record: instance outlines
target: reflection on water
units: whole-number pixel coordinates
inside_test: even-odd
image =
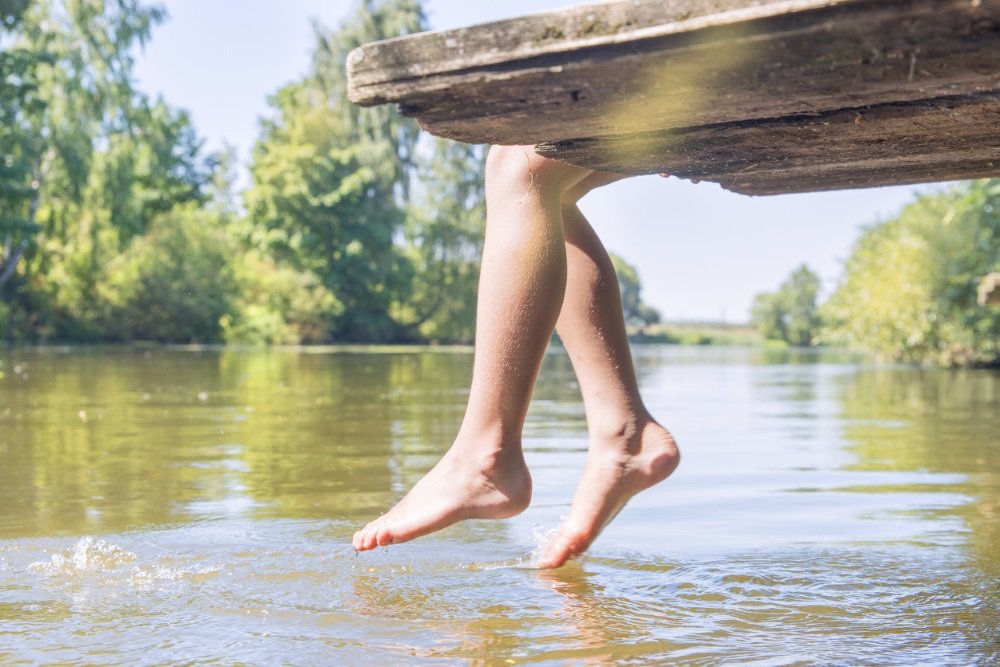
[[[688,664],[987,664],[1000,660],[1000,375],[983,371],[936,371],[867,366],[846,355],[734,349],[637,347],[641,383],[652,410],[675,432],[685,452],[684,465],[669,482],[636,498],[599,540],[589,557],[552,573],[532,570],[525,557],[567,509],[585,452],[585,425],[572,370],[561,351],[550,353],[529,417],[525,444],[536,487],[532,508],[512,521],[464,523],[409,545],[355,556],[348,543],[352,530],[400,496],[446,448],[461,416],[472,365],[468,351],[77,349],[0,349],[0,662],[378,664],[399,662],[601,664],[666,662]]]

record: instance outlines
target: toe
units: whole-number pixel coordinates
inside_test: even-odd
[[[386,547],[392,544],[394,540],[393,533],[389,526],[382,526],[376,531],[375,540],[378,546]]]
[[[554,569],[562,566],[573,557],[577,554],[571,550],[566,543],[562,543],[547,551],[537,563],[538,567],[542,569]]]
[[[568,544],[561,535],[554,538],[545,549],[542,555],[537,562],[537,566],[542,569],[553,569],[562,566],[570,556]]]
[[[382,523],[372,526],[372,527],[366,536],[366,541],[369,549],[373,549],[379,546],[378,539],[378,535],[381,529],[383,524]]]
[[[568,555],[564,551],[548,550],[537,562],[537,566],[541,569],[554,569],[562,566],[568,559]]]
[[[591,541],[590,536],[583,531],[575,530],[565,532],[554,539],[546,549],[543,555],[538,562],[538,566],[543,569],[551,569],[560,567],[568,561],[584,552],[589,546]]]
[[[361,550],[369,550],[375,548],[376,544],[376,536],[378,527],[375,523],[370,524],[363,530],[363,534],[360,541]]]

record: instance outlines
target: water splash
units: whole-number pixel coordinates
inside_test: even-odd
[[[568,521],[568,516],[561,516],[557,525],[549,528],[536,524],[531,527],[532,536],[535,546],[529,553],[517,558],[493,562],[468,564],[468,571],[485,571],[501,569],[540,569],[539,562],[554,538]]]
[[[69,551],[62,554],[53,554],[48,561],[40,561],[29,564],[28,571],[52,577],[57,576],[79,577],[89,573],[97,573],[113,571],[138,559],[136,555],[104,540],[100,540],[87,536],[79,540]]]
[[[184,579],[194,579],[215,575],[222,569],[221,565],[198,567],[171,567],[160,564],[147,565],[140,563],[136,554],[108,541],[88,536],[82,538],[66,552],[52,554],[49,559],[31,563],[26,567],[29,572],[42,575],[55,583],[69,584],[74,588],[83,585],[89,588],[95,583],[112,588],[121,588],[137,590],[148,590],[162,582],[172,582]]]
[[[532,526],[532,535],[536,545],[534,549],[526,557],[529,561],[531,567],[538,569],[538,562],[547,550],[555,538],[565,526],[568,520],[568,516],[562,515],[556,526],[546,529],[536,524]]]

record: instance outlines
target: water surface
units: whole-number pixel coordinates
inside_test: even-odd
[[[525,430],[525,448],[536,486],[532,508],[510,521],[464,523],[415,542],[356,556],[348,544],[353,531],[402,495],[446,449],[462,415],[472,360],[466,350],[0,349],[0,663],[198,664],[789,664],[996,665],[1000,656],[1000,375],[986,371],[946,371],[872,366],[843,355],[737,349],[636,347],[642,389],[653,412],[675,433],[685,455],[682,466],[668,482],[634,499],[582,560],[550,573],[530,568],[531,552],[567,511],[586,448],[585,425],[573,372],[563,352],[549,353]]]

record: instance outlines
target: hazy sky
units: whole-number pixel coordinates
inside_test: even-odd
[[[588,195],[580,205],[609,249],[636,265],[644,286],[643,298],[659,309],[666,319],[746,321],[754,293],[772,290],[796,267],[805,262],[823,277],[826,290],[831,288],[861,226],[893,215],[918,189],[907,187],[756,198],[730,194],[711,184],[698,185],[654,176],[623,181]],[[226,143],[235,147],[242,161],[247,163],[258,129],[258,118],[268,114],[267,98],[283,84],[305,73],[312,40],[311,19],[335,27],[355,4],[348,0],[244,0],[238,3],[219,0],[165,0],[170,18],[155,30],[150,43],[138,59],[136,71],[141,88],[191,112],[196,128],[212,150]],[[449,28],[567,6],[562,0],[506,0],[501,3],[480,3],[469,0],[425,0],[430,20],[435,29]]]

